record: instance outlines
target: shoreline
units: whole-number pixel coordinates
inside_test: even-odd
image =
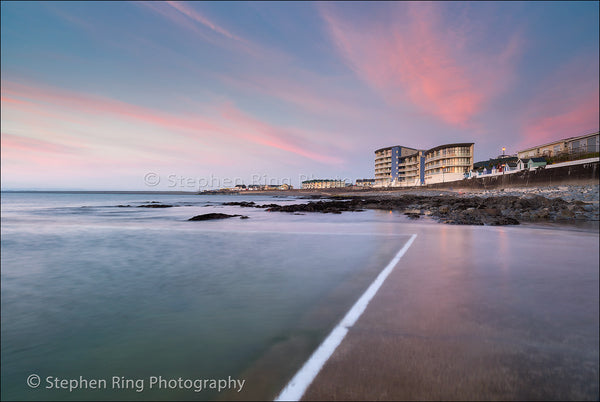
[[[493,189],[455,187],[451,186],[443,187],[417,187],[395,188],[372,188],[358,189],[338,188],[309,190],[303,189],[281,190],[264,190],[221,192],[216,191],[203,193],[199,193],[199,195],[231,195],[250,196],[255,195],[259,196],[269,195],[281,197],[334,197],[357,196],[389,196],[427,194],[437,194],[444,193],[450,195],[455,194],[459,195],[478,194],[506,194],[510,193],[517,194],[525,194],[533,192],[542,192],[551,193],[561,188],[598,187],[598,181],[582,184],[566,184],[542,186],[530,186]]]
[[[281,205],[275,204],[257,204],[253,201],[227,202],[222,205],[238,206],[242,208],[262,208],[269,212],[308,213],[313,212],[339,214],[346,211],[359,212],[365,209],[399,211],[413,220],[428,216],[446,224],[467,225],[517,225],[523,222],[539,223],[584,222],[598,222],[600,215],[598,199],[599,185],[587,185],[585,186],[564,186],[545,188],[530,188],[519,191],[491,190],[472,192],[448,192],[437,190],[423,190],[381,195],[365,193],[360,195],[341,193],[335,195],[319,193],[299,198],[312,199],[307,203]]]

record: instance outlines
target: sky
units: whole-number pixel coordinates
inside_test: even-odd
[[[245,184],[299,184],[304,179],[331,178],[348,180],[374,177],[374,150],[395,144],[424,150],[447,143],[475,142],[475,160],[486,160],[502,153],[513,154],[524,148],[599,130],[599,2],[97,2],[50,2],[2,1],[1,7],[1,189],[108,190],[168,190],[191,191]]]

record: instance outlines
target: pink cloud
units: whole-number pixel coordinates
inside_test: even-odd
[[[313,147],[306,140],[304,144],[299,144],[297,139],[294,139],[293,131],[267,124],[248,115],[230,105],[226,105],[222,110],[222,116],[228,121],[238,127],[238,136],[243,139],[262,145],[279,149],[323,163],[330,164],[336,164],[341,163],[341,159],[332,155],[316,152]],[[305,135],[308,133],[301,133]]]
[[[73,116],[72,110],[92,115],[109,115],[132,120],[136,122],[192,134],[202,131],[220,131],[219,127],[201,119],[184,118],[167,114],[163,112],[108,98],[78,93],[61,89],[38,86],[23,85],[8,81],[4,81],[2,87],[3,99],[7,99],[12,102],[26,102],[40,106],[45,106],[44,110],[61,108],[70,110],[69,114]]]
[[[13,107],[20,107],[27,111],[36,111],[46,117],[61,119],[63,114],[67,116],[77,116],[77,122],[83,124],[95,124],[88,119],[99,116],[108,121],[118,119],[165,129],[170,136],[162,140],[166,148],[171,148],[175,154],[179,145],[173,145],[172,135],[177,134],[200,143],[200,147],[205,153],[227,149],[227,143],[235,143],[238,147],[240,139],[247,143],[279,150],[291,154],[321,162],[335,164],[340,160],[317,150],[322,148],[310,139],[311,133],[297,129],[287,129],[273,125],[248,115],[230,104],[217,109],[221,114],[217,116],[176,115],[108,98],[83,94],[55,88],[19,84],[5,80],[2,87],[3,102],[8,102]],[[128,140],[124,137],[120,144],[122,145]],[[184,154],[193,152],[183,151]]]
[[[357,117],[363,116],[366,110],[357,103],[357,95],[339,85],[332,84],[330,79],[326,80],[319,76],[312,76],[300,79],[299,74],[294,74],[294,80],[272,75],[248,74],[242,79],[223,74],[219,75],[219,79],[226,84],[254,93],[258,92],[298,106],[311,113],[329,116],[335,114],[343,117],[350,115]]]
[[[13,149],[28,153],[33,152],[38,152],[42,150],[48,153],[58,154],[62,155],[77,154],[81,153],[81,148],[77,147],[67,146],[53,142],[21,136],[14,135],[2,132],[1,137],[2,151]]]
[[[557,98],[541,100],[544,104],[546,113],[529,120],[525,125],[523,129],[524,138],[520,143],[521,148],[532,146],[539,145],[561,139],[584,134],[598,130],[600,125],[598,92],[594,93],[590,93],[585,96],[572,102],[565,102],[565,98]]]
[[[597,75],[598,61],[591,62],[585,57],[579,57],[568,62],[541,82],[539,91],[529,102],[528,106],[523,109],[522,126],[522,139],[518,145],[522,148],[533,146],[598,130],[600,125],[600,100],[600,83]]]
[[[85,158],[85,150],[78,147],[69,146],[54,142],[10,134],[2,132],[0,136],[2,160],[3,169],[15,165],[20,166],[24,169],[29,171],[35,168],[39,169],[43,169],[72,166],[75,164],[81,165]]]
[[[1,98],[3,109],[7,111],[13,109],[24,111],[28,114],[28,121],[29,123],[38,121],[42,119],[47,118],[57,121],[65,122],[73,124],[84,124],[86,123],[84,119],[74,117],[73,114],[65,111],[57,110],[55,107],[52,111],[47,104],[39,103],[33,100],[26,100],[20,99],[19,93],[11,91],[7,88],[2,88],[3,94]],[[4,83],[8,87],[11,83]]]
[[[537,143],[549,142],[555,139],[573,136],[593,131],[598,128],[598,112],[599,110],[598,97],[592,99],[586,100],[572,106],[560,114],[545,117],[531,124],[526,130],[528,140],[533,140]]]
[[[14,104],[23,106],[27,105],[32,105],[32,103],[24,101],[19,99],[11,98],[7,96],[1,96],[1,98],[0,98],[2,103]]]
[[[498,94],[512,75],[511,61],[518,50],[518,42],[514,39],[509,41],[501,51],[494,53],[469,48],[468,35],[460,30],[444,30],[445,23],[430,3],[407,3],[392,6],[407,7],[407,13],[401,14],[394,8],[392,22],[347,22],[330,9],[322,7],[321,12],[333,40],[343,57],[357,74],[391,104],[401,105],[409,103],[451,125],[461,127],[467,126],[494,96]]]

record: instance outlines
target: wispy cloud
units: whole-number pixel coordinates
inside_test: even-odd
[[[42,151],[46,153],[60,154],[61,156],[70,155],[80,155],[83,150],[79,147],[69,146],[55,142],[10,134],[2,131],[1,136],[2,150],[5,151],[10,149],[14,149],[25,153],[38,152]]]
[[[317,151],[318,148],[313,146],[305,139],[300,144],[301,137],[294,135],[294,130],[287,129],[268,124],[253,117],[243,112],[229,104],[222,109],[222,116],[230,123],[234,124],[239,131],[237,135],[246,140],[269,147],[275,148],[326,164],[337,164],[343,162],[339,157]],[[307,132],[300,132],[307,137]]]
[[[520,142],[521,147],[531,146],[564,138],[579,135],[598,130],[600,125],[600,101],[600,88],[598,74],[598,60],[590,62],[586,57],[579,57],[567,62],[540,83],[539,90],[524,109],[521,117],[522,125],[522,138]]]
[[[211,116],[193,115],[174,115],[161,111],[108,98],[89,95],[46,86],[35,86],[6,81],[2,85],[2,100],[15,108],[25,108],[29,116],[39,116],[61,120],[76,116],[67,122],[82,125],[94,125],[97,118],[107,121],[113,121],[115,126],[119,126],[118,121],[130,122],[137,125],[141,124],[147,127],[162,130],[171,136],[179,134],[180,138],[177,142],[181,144],[182,138],[195,141],[197,147],[228,153],[227,146],[233,141],[258,146],[255,151],[260,153],[260,147],[272,148],[288,154],[324,163],[334,164],[339,163],[340,159],[321,152],[322,144],[318,145],[311,138],[312,133],[298,128],[290,129],[274,125],[245,113],[231,103],[227,103],[214,107],[215,115]],[[132,141],[130,134],[122,138],[121,142]],[[168,145],[170,141],[163,136],[161,141]],[[120,136],[118,132],[111,135]]]
[[[555,114],[543,117],[528,124],[524,129],[525,135],[524,144],[532,145],[539,144],[573,136],[580,135],[598,130],[599,124],[598,122],[599,104],[597,96],[589,96],[588,98],[580,99],[575,104],[566,105],[566,108]]]
[[[360,94],[344,87],[342,83],[333,83],[334,79],[314,74],[307,74],[296,70],[293,79],[286,75],[276,74],[268,75],[260,73],[248,73],[243,77],[238,77],[222,74],[215,76],[222,82],[234,88],[284,101],[298,107],[303,111],[315,115],[330,117],[335,116],[336,118],[352,116],[356,118],[363,116],[374,107],[360,100]]]
[[[183,2],[179,1],[167,1],[166,3],[181,13],[185,15],[195,21],[200,23],[213,31],[222,35],[230,39],[240,41],[244,41],[243,39],[230,32],[209,19],[204,15],[191,7],[187,4]]]
[[[236,34],[217,23],[200,11],[195,7],[190,6],[190,2],[172,1],[165,2],[143,1],[134,3],[143,7],[159,15],[177,27],[184,29],[206,42],[222,49],[226,49],[235,53],[239,53],[245,57],[251,56],[253,60],[260,62],[266,60],[271,64],[278,65],[288,63],[294,58],[289,54],[267,47],[260,43],[253,41],[241,34]]]
[[[2,97],[10,102],[19,102],[23,104],[36,105],[41,108],[41,113],[48,115],[50,110],[68,110],[67,116],[78,116],[76,121],[80,123],[84,122],[76,111],[98,116],[108,116],[128,119],[140,123],[159,127],[190,135],[200,132],[220,131],[219,127],[201,119],[195,118],[185,118],[168,114],[161,111],[139,106],[113,99],[85,94],[47,86],[34,86],[5,81],[2,87]]]
[[[497,95],[510,79],[513,73],[512,62],[519,49],[519,42],[516,36],[507,41],[502,49],[478,49],[469,46],[468,35],[459,27],[452,30],[445,30],[446,23],[438,12],[439,8],[427,3],[394,3],[390,12],[395,16],[386,22],[374,22],[364,19],[345,20],[334,7],[320,7],[321,14],[337,48],[350,67],[388,102],[400,106],[409,103],[453,126],[464,127],[469,125],[490,99]]]

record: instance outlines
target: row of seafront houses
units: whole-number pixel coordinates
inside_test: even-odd
[[[493,160],[474,163],[473,155],[474,143],[457,143],[442,145],[424,151],[398,145],[375,150],[375,179],[357,179],[355,186],[360,187],[408,187],[455,181],[490,174],[500,174],[539,167],[547,164],[567,161],[587,156],[597,157],[599,150],[599,132],[567,138],[523,150],[512,156],[503,155]],[[302,189],[316,189],[346,187],[350,185],[341,180],[310,180],[302,182]]]
[[[579,158],[586,155],[597,155],[599,148],[599,132],[567,138],[522,150],[512,157],[503,155],[494,160],[473,163],[474,143],[464,143],[441,145],[425,151],[398,146],[385,148],[375,151],[375,174],[374,187],[416,186],[461,180],[466,178],[477,177],[488,174],[495,174],[544,166],[549,162],[556,162]]]
[[[463,179],[464,173],[469,171],[473,165],[473,143],[462,143],[458,144],[449,144],[433,148],[427,151],[400,146],[393,146],[375,150],[375,179],[357,179],[355,186],[360,187],[387,187],[418,186],[430,183]],[[350,185],[341,180],[308,180],[302,182],[302,189],[320,189],[346,187]]]

